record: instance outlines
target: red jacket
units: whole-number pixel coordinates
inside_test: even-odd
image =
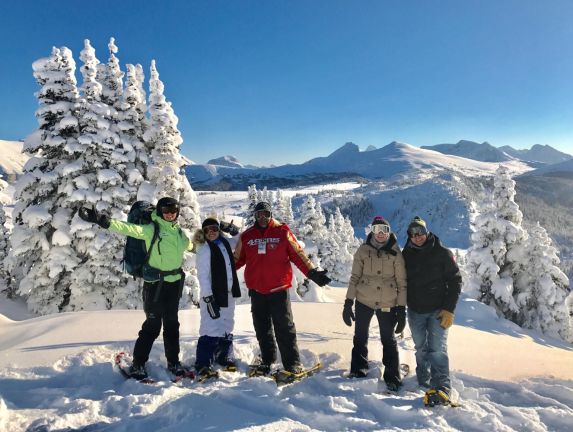
[[[290,288],[292,280],[292,274],[291,261],[295,264],[305,276],[313,266],[288,226],[280,223],[274,219],[271,219],[266,229],[262,230],[256,225],[246,230],[242,235],[235,251],[236,269],[246,265],[244,276],[247,287],[262,294],[266,294]]]

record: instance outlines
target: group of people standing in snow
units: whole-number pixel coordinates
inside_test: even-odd
[[[213,368],[215,362],[231,371],[236,369],[232,348],[235,298],[241,295],[236,270],[245,265],[244,276],[250,298],[253,323],[260,350],[256,371],[262,375],[269,374],[273,363],[277,360],[277,343],[284,369],[293,373],[301,372],[302,368],[288,289],[292,286],[292,263],[308,278],[322,287],[330,282],[325,270],[320,271],[314,267],[288,226],[273,218],[270,203],[260,201],[254,208],[254,224],[241,233],[235,225],[208,216],[191,241],[178,225],[179,202],[167,197],[159,200],[151,219],[159,225],[159,241],[153,243],[154,228],[150,225],[137,225],[110,218],[84,206],[79,212],[81,218],[117,233],[144,240],[149,252],[148,270],[144,272],[143,300],[146,317],[135,345],[130,373],[136,379],[147,377],[145,366],[153,343],[163,327],[164,346],[169,370],[176,375],[186,372],[179,360],[179,331],[178,308],[184,277],[181,267],[185,250],[196,250],[198,279],[200,283],[200,324],[195,367],[200,375],[208,376],[216,373]],[[378,319],[383,350],[384,379],[389,391],[397,391],[402,384],[396,335],[404,331],[407,316],[416,350],[416,372],[419,385],[428,388],[434,403],[446,403],[451,390],[447,349],[448,328],[453,324],[455,307],[461,290],[461,276],[452,254],[427,227],[421,218],[415,217],[408,227],[408,240],[402,251],[387,219],[378,216],[372,221],[370,233],[355,254],[342,318],[349,327],[355,320],[355,327],[349,378],[367,377],[368,371],[368,339],[370,323],[374,313]]]

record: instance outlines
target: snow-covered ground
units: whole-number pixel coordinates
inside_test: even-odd
[[[573,348],[565,343],[524,330],[505,320],[497,318],[489,307],[464,297],[460,301],[450,337],[450,349],[454,396],[463,405],[458,408],[424,408],[414,372],[405,379],[404,391],[398,396],[385,394],[379,371],[381,352],[375,319],[371,328],[370,357],[372,363],[371,378],[350,381],[342,376],[349,366],[353,330],[342,323],[341,315],[345,288],[333,288],[326,291],[332,303],[294,303],[293,307],[303,362],[309,365],[318,360],[324,365],[322,372],[304,381],[280,389],[267,378],[246,378],[244,371],[255,355],[257,348],[248,305],[238,306],[236,315],[235,348],[240,365],[241,373],[224,373],[218,381],[207,384],[187,383],[175,386],[167,378],[161,338],[155,344],[148,364],[151,375],[160,381],[153,386],[124,380],[113,366],[113,354],[123,350],[130,350],[144,316],[142,312],[121,310],[69,313],[31,318],[18,304],[0,298],[0,431],[191,431],[211,430],[274,431],[411,430],[444,431],[568,431],[573,423]],[[181,311],[182,361],[193,364],[198,334],[198,309]],[[400,343],[401,361],[415,367],[412,342],[408,330]]]

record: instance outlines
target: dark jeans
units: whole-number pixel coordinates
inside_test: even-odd
[[[232,349],[233,334],[227,334],[223,337],[201,336],[198,341],[197,347],[195,368],[199,372],[202,368],[211,366],[215,362],[225,367],[230,362],[234,361]]]
[[[368,348],[369,328],[372,317],[375,313],[378,320],[380,331],[380,336],[383,347],[383,357],[382,361],[385,368],[383,377],[386,383],[401,383],[401,378],[399,370],[399,355],[396,340],[394,334],[394,330],[397,321],[394,313],[375,310],[357,301],[355,308],[355,332],[353,340],[353,344],[351,364],[351,373],[368,374]]]
[[[146,319],[139,333],[139,336],[135,344],[133,356],[136,363],[143,364],[148,360],[150,351],[155,340],[159,335],[163,325],[163,334],[165,354],[168,362],[173,363],[178,362],[180,349],[179,340],[179,325],[178,317],[179,301],[181,296],[180,281],[174,282],[163,282],[157,301],[154,300],[159,282],[150,283],[145,282],[143,288],[144,311],[146,315]]]
[[[290,300],[288,290],[283,290],[275,293],[267,294],[261,294],[251,290],[251,309],[254,327],[261,351],[262,363],[270,365],[275,362],[277,358],[277,344],[281,355],[283,366],[286,370],[291,370],[296,367],[300,366],[300,358],[297,344],[296,331],[292,313]]]

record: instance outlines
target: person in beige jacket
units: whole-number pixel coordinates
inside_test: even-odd
[[[402,384],[399,368],[399,357],[396,339],[394,333],[401,333],[405,326],[406,318],[407,280],[404,260],[395,235],[391,231],[390,224],[382,217],[376,216],[371,225],[371,231],[354,256],[353,266],[343,311],[343,320],[349,327],[356,321],[349,378],[358,378],[368,376],[368,339],[370,322],[375,313],[378,320],[383,351],[384,380],[389,391],[397,391]],[[353,309],[355,299],[355,314]]]

